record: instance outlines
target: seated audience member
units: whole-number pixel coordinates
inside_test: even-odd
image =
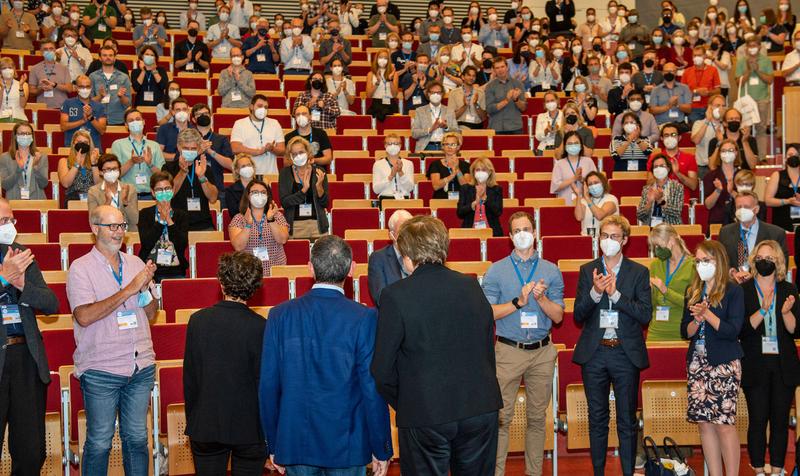
[[[485,94],[482,88],[476,87],[475,83],[477,76],[477,69],[473,66],[467,66],[462,73],[462,85],[449,93],[447,107],[449,111],[453,113],[459,125],[463,129],[481,129],[486,118]]]
[[[249,183],[253,178],[255,174],[254,164],[250,156],[245,154],[239,154],[233,161],[233,174],[234,182],[224,189],[225,208],[228,209],[231,218],[240,213],[240,207],[244,191]]]
[[[457,214],[462,220],[462,228],[471,228],[480,229],[491,228],[495,237],[500,237],[504,235],[500,220],[503,208],[503,191],[501,186],[497,184],[495,170],[490,160],[486,158],[480,158],[472,160],[469,170],[473,183],[466,183],[460,187]]]
[[[654,117],[649,111],[645,110],[646,106],[644,99],[645,95],[641,92],[637,90],[633,90],[628,95],[627,103],[628,109],[626,112],[633,112],[638,118],[642,126],[641,135],[646,136],[653,145],[660,137],[660,131],[657,123]],[[625,114],[618,114],[614,121],[612,129],[612,136],[617,136],[622,134],[622,120]]]
[[[742,127],[742,114],[736,109],[732,107],[723,112],[723,130],[721,138],[715,137],[711,139],[708,145],[709,162],[713,161],[719,163],[715,157],[719,152],[718,144],[724,139],[730,139],[736,142],[739,151],[739,155],[742,159],[742,169],[754,170],[759,161],[759,147],[755,138],[751,135],[750,126]]]
[[[131,105],[132,93],[131,78],[114,67],[116,59],[116,51],[112,48],[107,46],[100,49],[100,55],[102,67],[89,75],[92,82],[92,91],[93,99],[105,106],[108,125],[124,125],[124,112]]]
[[[168,84],[169,80],[166,70],[157,64],[157,56],[153,46],[147,45],[140,50],[140,60],[135,70],[131,73],[132,85],[133,89],[136,94],[133,102],[134,107],[145,106],[155,106],[163,102]]]
[[[133,43],[136,48],[137,54],[141,54],[142,50],[145,46],[150,46],[156,51],[156,57],[163,56],[163,48],[167,41],[168,37],[165,27],[155,22],[154,17],[149,7],[142,7],[139,12],[142,22],[134,28],[132,35]]]
[[[295,239],[308,239],[312,241],[327,233],[329,228],[326,211],[329,202],[327,177],[324,168],[315,166],[311,144],[301,137],[295,137],[286,146],[285,166],[280,170],[279,179],[280,200],[290,229],[290,238]]]
[[[298,96],[293,106],[295,114],[299,105],[307,106],[310,112],[311,127],[323,129],[332,129],[336,128],[336,121],[341,113],[336,97],[333,93],[329,91],[324,77],[320,72],[315,72],[310,75],[306,82],[306,88]]]
[[[295,75],[307,75],[311,73],[312,69],[311,63],[314,57],[314,48],[312,40],[309,35],[303,34],[302,23],[302,19],[298,18],[294,18],[291,22],[292,26],[292,35],[281,40],[280,47],[280,53],[281,61],[284,66],[284,74]]]
[[[691,113],[689,114],[688,119],[690,124],[703,119],[706,113],[710,97],[720,93],[720,74],[716,67],[707,63],[712,62],[707,58],[705,46],[695,46],[693,49],[693,65],[686,68],[680,80],[689,87],[692,93]]]
[[[18,79],[15,63],[13,59],[9,57],[2,57],[0,60],[0,71],[3,73],[0,77],[0,84],[3,88],[2,105],[2,110],[0,110],[0,123],[9,123],[24,122],[28,120],[25,110],[29,95],[29,88],[27,82],[27,74],[22,74]]]
[[[256,34],[250,36],[244,40],[241,48],[247,58],[247,69],[254,74],[276,74],[277,70],[277,66],[280,62],[279,44],[277,40],[271,39],[269,35],[268,20],[262,17],[257,20],[256,30]]]
[[[189,264],[186,257],[188,245],[189,222],[187,212],[180,209],[174,209],[171,205],[171,201],[174,195],[172,176],[166,172],[159,171],[149,176],[150,191],[157,204],[143,209],[139,212],[138,228],[141,244],[139,255],[143,262],[150,261],[158,266],[154,276],[155,281],[159,282],[164,279],[179,278],[185,278]]]
[[[433,81],[427,83],[425,91],[429,104],[416,109],[411,125],[411,136],[416,140],[415,151],[419,153],[426,150],[439,151],[443,149],[443,138],[445,133],[458,131],[459,129],[454,113],[442,104],[443,90],[441,83]]]
[[[384,142],[386,154],[386,158],[374,160],[373,168],[372,189],[381,202],[385,199],[407,199],[412,197],[415,183],[413,162],[400,157],[402,140],[398,135],[391,133],[386,135]]]
[[[201,26],[197,21],[193,20],[189,22],[187,32],[189,36],[176,44],[173,53],[173,67],[179,71],[186,72],[204,72],[208,70],[210,64],[211,56],[208,45],[197,36],[202,31]]]
[[[639,118],[634,112],[628,112],[623,115],[622,122],[622,134],[614,136],[611,145],[611,155],[615,162],[614,171],[642,171],[646,170],[648,159],[652,151],[652,147],[648,137],[642,135],[642,126]]]
[[[119,182],[121,165],[119,160],[114,154],[102,154],[97,162],[102,181],[90,187],[87,194],[88,208],[90,216],[96,207],[108,205],[118,209],[123,215],[130,231],[137,231],[137,225],[139,217],[138,199],[135,187]]]
[[[389,51],[384,49],[377,52],[374,56],[370,72],[368,73],[366,81],[366,97],[372,99],[369,107],[367,113],[382,122],[386,116],[396,113],[398,109],[396,100],[398,88],[398,79],[393,66],[390,62]]]
[[[106,132],[106,108],[97,101],[92,100],[92,80],[87,76],[81,75],[75,82],[75,89],[79,92],[76,97],[67,99],[61,107],[60,129],[64,134],[64,146],[72,146],[72,135],[79,130],[88,131],[92,138],[92,142],[97,149],[102,149],[100,136]]]
[[[306,105],[299,105],[295,107],[295,120],[296,128],[284,136],[284,140],[287,144],[292,138],[299,136],[308,141],[311,146],[315,165],[323,167],[326,171],[332,160],[332,150],[329,138],[325,130],[317,127],[312,127],[311,113]]]
[[[121,164],[120,175],[120,181],[134,187],[140,200],[149,200],[153,198],[151,194],[150,178],[152,174],[161,171],[165,161],[158,143],[145,138],[145,124],[142,113],[136,109],[129,109],[125,115],[126,126],[129,132],[128,137],[118,139],[112,144],[111,151],[119,160]]]
[[[44,60],[30,67],[29,78],[29,86],[30,94],[36,96],[36,102],[43,104],[49,109],[60,109],[69,94],[75,92],[68,68],[56,61],[56,42],[45,39],[39,46]]]
[[[320,63],[324,66],[326,74],[330,72],[332,61],[336,59],[340,60],[345,68],[352,62],[351,44],[349,40],[343,36],[340,27],[340,23],[338,18],[333,18],[329,20],[328,27],[330,34],[330,38],[322,40],[319,46]]]
[[[5,193],[5,198],[11,200],[41,200],[46,199],[44,190],[49,185],[48,159],[47,155],[36,148],[33,126],[26,122],[19,122],[14,125],[7,151],[0,155],[0,176],[2,176],[2,188]]]
[[[794,143],[786,145],[785,169],[773,172],[767,182],[765,197],[766,205],[772,208],[772,223],[790,232],[794,231],[796,226],[800,221],[800,197],[798,188],[800,181],[800,144]]]
[[[183,97],[173,100],[170,106],[172,116],[174,121],[158,127],[156,139],[160,146],[164,157],[166,161],[175,161],[177,157],[177,140],[179,133],[189,128],[190,126],[189,106],[187,101]]]
[[[375,250],[369,257],[367,277],[370,295],[377,307],[380,301],[380,295],[383,289],[409,275],[403,267],[402,260],[397,247],[397,239],[399,235],[401,226],[413,216],[408,211],[400,209],[394,212],[387,221],[387,228],[392,242],[380,250]]]
[[[758,243],[765,240],[775,240],[780,246],[786,261],[789,255],[786,243],[786,233],[784,229],[761,220],[758,215],[760,208],[758,197],[753,191],[739,191],[735,199],[735,216],[737,221],[723,226],[720,231],[718,240],[725,248],[730,265],[729,274],[739,285],[752,278],[754,270],[750,269],[748,261],[750,250],[754,250]]]
[[[553,92],[546,92],[544,95],[544,101],[545,111],[538,114],[536,120],[534,135],[536,146],[536,151],[539,155],[543,154],[545,150],[553,150],[555,147],[555,136],[559,125],[563,120],[561,111],[559,109],[559,100],[557,95]]]
[[[617,71],[619,79],[619,84],[608,91],[608,111],[613,115],[618,115],[626,110],[630,109],[628,102],[628,95],[635,91],[635,86],[632,81],[632,74],[633,68],[630,62],[623,62],[617,67]]]
[[[283,130],[277,120],[267,117],[267,98],[261,94],[256,94],[251,100],[249,108],[249,115],[235,122],[231,132],[231,147],[234,154],[247,154],[251,156],[255,166],[257,175],[270,174],[277,174],[279,170],[276,156],[282,156],[285,152],[285,146]]]
[[[736,195],[735,178],[741,168],[741,160],[738,150],[734,141],[727,139],[720,143],[720,152],[716,156],[720,163],[709,162],[710,170],[703,179],[705,196],[704,204],[708,211],[708,224],[726,224],[732,221],[731,213],[733,201]]]
[[[161,126],[165,124],[174,122],[174,117],[172,116],[171,105],[172,101],[181,97],[181,85],[175,81],[169,81],[167,87],[167,94],[163,97],[161,102],[156,105],[156,114],[157,126]]]
[[[238,47],[232,47],[230,53],[231,65],[226,68],[221,72],[218,85],[217,94],[222,96],[222,107],[233,108],[246,108],[256,91],[254,75],[249,70],[244,67],[243,62],[244,58],[242,54],[242,49]]]
[[[576,132],[580,138],[584,148],[583,156],[590,157],[593,155],[594,143],[595,142],[593,132],[590,128],[586,126],[580,112],[579,108],[575,102],[569,100],[565,105],[562,111],[562,119],[555,133],[554,144],[554,157],[562,157],[564,148],[564,136],[571,132]]]
[[[440,160],[430,160],[426,174],[433,188],[433,194],[432,198],[458,200],[461,186],[471,182],[469,165],[463,158],[459,158],[460,148],[463,142],[460,134],[453,132],[444,133],[442,141],[444,155]]]
[[[684,202],[684,187],[679,181],[668,177],[673,173],[672,164],[666,155],[660,154],[652,158],[650,170],[655,180],[651,183],[644,186],[640,202],[637,209],[637,219],[640,224],[653,227],[663,223],[673,224],[682,224],[682,213]]]
[[[683,315],[685,294],[686,288],[690,285],[696,274],[694,258],[687,247],[683,239],[672,225],[663,223],[651,229],[648,241],[648,245],[656,259],[650,263],[650,281],[652,292],[653,316],[648,327],[647,342],[680,341],[680,325]]]
[[[176,209],[180,209],[188,212],[190,231],[210,231],[214,230],[210,212],[210,204],[216,203],[218,196],[218,190],[212,181],[213,175],[209,169],[207,157],[201,153],[203,146],[203,139],[198,131],[193,128],[186,128],[177,135],[177,146],[176,159],[166,162],[163,169],[174,176],[173,185],[174,196],[171,205]]]
[[[692,93],[688,86],[678,81],[677,73],[678,67],[673,63],[666,63],[663,68],[664,82],[654,88],[650,95],[649,111],[654,115],[659,126],[670,122],[679,124],[681,133],[689,131],[689,128],[685,122],[686,116],[691,113],[692,107]]]
[[[228,59],[231,55],[231,49],[234,47],[241,47],[242,43],[240,37],[240,32],[238,27],[230,23],[230,7],[224,3],[219,9],[219,22],[210,26],[204,37],[207,45],[211,50],[211,57],[215,59]]]
[[[340,111],[340,115],[354,115],[357,113],[350,109],[355,102],[356,96],[355,84],[351,78],[344,75],[344,63],[338,59],[333,59],[330,64],[330,73],[325,79],[328,92],[336,99]]]
[[[698,175],[701,180],[709,172],[710,166],[710,155],[708,151],[710,140],[722,138],[724,126],[721,121],[725,108],[725,98],[721,95],[717,94],[709,97],[704,119],[693,122],[691,132],[691,139],[695,146],[695,153],[698,169]]]
[[[597,170],[596,165],[584,148],[581,135],[574,131],[565,133],[565,146],[561,155],[555,162],[551,176],[550,187],[550,192],[560,198],[564,199],[566,205],[572,205],[576,199],[583,196],[584,180],[589,173]]]
[[[79,37],[78,30],[70,26],[65,26],[61,33],[64,44],[64,46],[56,51],[57,61],[69,70],[71,81],[76,82],[79,76],[87,74],[87,69],[93,60],[91,52],[78,40]]]
[[[598,224],[607,216],[619,214],[619,202],[616,196],[610,193],[609,181],[603,172],[593,171],[588,173],[584,179],[585,185],[581,191],[574,181],[570,186],[575,197],[576,195],[574,213],[575,219],[581,222],[581,231],[583,235],[595,236],[598,231]]]
[[[410,76],[416,65],[417,53],[414,49],[414,36],[413,32],[405,30],[401,37],[401,48],[391,53],[391,60],[399,76],[400,87],[405,89],[410,81]]]
[[[697,163],[694,155],[679,148],[679,143],[680,135],[678,131],[679,126],[673,123],[667,123],[661,129],[661,142],[662,148],[661,153],[670,161],[672,168],[670,178],[677,180],[685,187],[685,203],[689,204],[689,194],[693,191],[697,190],[699,183],[697,175]]]
[[[270,186],[262,181],[252,180],[247,184],[241,199],[239,211],[232,219],[228,227],[231,244],[236,251],[245,251],[253,254],[261,262],[264,276],[270,276],[271,267],[275,265],[285,265],[287,261],[283,246],[289,239],[289,225],[285,218],[272,198]]]
[[[60,186],[66,189],[65,198],[66,203],[72,200],[87,201],[89,188],[101,180],[98,166],[99,150],[93,146],[90,134],[84,130],[78,130],[73,135],[69,155],[59,159],[57,172]]]

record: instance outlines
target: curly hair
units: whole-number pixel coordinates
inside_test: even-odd
[[[226,253],[221,255],[219,259],[217,276],[223,289],[223,293],[227,296],[243,300],[249,300],[253,295],[262,285],[263,270],[261,261],[252,254],[244,251]]]

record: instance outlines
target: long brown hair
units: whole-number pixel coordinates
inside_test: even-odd
[[[247,211],[250,207],[250,201],[249,197],[251,190],[255,185],[259,185],[263,186],[266,190],[267,198],[267,202],[264,208],[265,215],[272,201],[272,193],[270,185],[262,181],[253,179],[248,184],[241,198],[239,210],[242,215],[245,215]]]
[[[723,245],[717,241],[705,240],[697,246],[697,250],[702,251],[716,262],[716,268],[714,276],[714,284],[713,288],[707,290],[706,298],[711,306],[719,306],[725,294],[730,281],[728,273],[729,266],[727,257],[727,253]],[[694,305],[701,301],[705,282],[701,280],[699,274],[695,273],[691,283],[687,289],[686,294],[688,298],[688,305]]]
[[[17,122],[13,127],[12,132],[12,136],[10,140],[9,148],[8,153],[12,158],[16,157],[17,147],[16,135],[20,127],[27,126],[31,131],[33,141],[29,147],[30,155],[32,156],[36,154],[37,150],[35,142],[35,130],[33,126],[27,121]]]

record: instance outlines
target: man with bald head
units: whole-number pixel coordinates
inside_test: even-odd
[[[0,310],[3,324],[0,328],[0,430],[0,446],[8,422],[8,446],[12,460],[11,474],[28,475],[38,475],[46,458],[45,427],[46,390],[50,380],[49,369],[41,335],[38,329],[35,313],[52,314],[58,311],[58,301],[55,295],[47,286],[31,251],[15,242],[16,232],[15,221],[10,203],[4,199],[0,199]]]
[[[89,223],[97,242],[90,252],[74,261],[70,267],[67,282],[67,294],[73,314],[76,349],[74,354],[75,372],[80,380],[87,418],[87,436],[81,461],[84,474],[106,474],[117,412],[126,469],[133,474],[147,474],[149,465],[148,438],[146,422],[150,391],[153,387],[155,371],[155,357],[148,323],[156,316],[157,304],[149,290],[157,265],[121,251],[128,226],[121,211],[111,206],[102,205],[92,210]]]
[[[684,133],[690,130],[690,126],[686,122],[686,118],[692,111],[692,92],[688,86],[680,82],[677,76],[677,66],[673,63],[666,63],[663,68],[664,81],[653,89],[651,95],[649,111],[654,115],[659,126],[669,123],[677,124],[680,133]]]
[[[380,295],[383,289],[397,281],[408,276],[402,265],[402,260],[397,245],[397,239],[402,225],[413,216],[407,210],[397,210],[391,216],[388,221],[387,225],[392,243],[386,246],[382,249],[374,252],[370,255],[368,263],[368,277],[369,291],[375,304],[377,306],[380,299]]]

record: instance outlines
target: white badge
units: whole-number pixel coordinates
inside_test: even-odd
[[[550,82],[548,81],[543,81],[541,87],[545,90],[549,90],[550,88]]]
[[[395,192],[393,195],[393,196],[395,200],[401,200],[405,199],[405,196],[400,192]]]
[[[269,255],[268,251],[266,247],[255,247],[252,251],[254,256],[258,258],[259,260],[264,261],[268,261],[269,259]]]
[[[705,343],[705,339],[698,339],[695,344],[695,352],[699,355],[704,356],[706,352]]]
[[[308,204],[304,203],[299,205],[299,216],[302,217],[311,217],[312,215],[312,204]]]
[[[520,311],[520,323],[522,329],[538,329],[538,317],[537,313],[532,312]]]
[[[147,185],[148,183],[148,178],[146,175],[142,174],[137,174],[135,177],[135,181],[136,185]]]
[[[639,170],[638,161],[639,160],[628,160],[627,163],[627,171],[637,171]]]
[[[617,329],[619,316],[618,311],[612,310],[604,309],[600,311],[600,323],[599,327],[606,329]]]
[[[264,54],[257,54],[256,57],[256,61],[259,62],[266,62],[266,55]]]
[[[185,65],[186,72],[187,71],[194,71],[194,62],[190,62]]]
[[[665,322],[669,321],[669,314],[670,310],[669,306],[657,306],[656,313],[656,321],[661,321]]]
[[[157,257],[156,264],[164,266],[171,266],[173,261],[173,253],[168,249],[163,248],[159,248],[157,253]]]
[[[381,41],[385,41],[387,38],[387,34],[388,33],[383,32],[379,33],[378,38]]]
[[[136,312],[133,310],[128,310],[124,311],[117,312],[117,318],[118,328],[121,330],[125,330],[134,329],[138,327],[138,322]]]
[[[4,325],[14,324],[18,324],[22,322],[20,313],[19,306],[15,304],[11,304],[9,305],[4,305],[0,306],[0,312],[2,312],[2,319]]]
[[[190,211],[201,211],[201,203],[199,198],[193,198],[189,197],[188,199],[187,197],[187,210]]]
[[[448,199],[451,200],[458,200],[459,198],[459,192],[455,191],[448,191]]]
[[[231,94],[231,100],[234,101],[240,101],[242,100],[242,96],[240,92],[236,91],[232,91]]]
[[[668,116],[671,118],[678,118],[679,116],[679,111],[677,110],[672,109],[671,111],[670,109]]]
[[[474,228],[477,229],[485,229],[487,228],[487,224],[486,221],[481,220],[474,223]]]
[[[645,102],[648,104],[650,104],[650,94],[646,94],[645,97]]]
[[[101,100],[101,103],[106,104],[110,103],[110,97],[109,95],[105,95]]]
[[[317,109],[313,109],[311,112],[311,121],[314,122],[320,122],[321,120],[321,111]]]
[[[391,103],[391,98],[387,97],[383,97],[385,98],[382,98],[382,104],[385,105],[390,105]]]
[[[762,339],[762,354],[778,354],[778,345],[777,336],[763,336]],[[4,320],[5,318],[5,312],[4,314]]]
[[[146,101],[150,102],[154,101],[154,92],[152,91],[144,91],[143,94],[144,101]]]
[[[655,227],[663,223],[663,217],[652,216],[651,218],[650,225],[651,227]]]
[[[557,14],[556,17],[556,21],[559,22],[563,22],[564,18],[565,17],[561,14]]]
[[[298,56],[295,56],[292,61],[292,65],[295,66],[302,66],[303,64],[302,58]]]
[[[422,97],[417,95],[412,97],[412,104],[416,106],[417,106],[421,105],[422,101]]]
[[[228,50],[228,47],[225,45],[218,45],[217,48],[218,52],[222,54],[226,54]]]
[[[433,142],[440,142],[443,140],[444,132],[443,128],[440,127],[436,129],[431,133],[430,141]]]
[[[21,187],[20,190],[20,198],[23,200],[29,200],[30,198],[30,189],[27,187]]]
[[[791,206],[790,211],[790,218],[795,219],[796,219],[800,218],[800,207],[795,206]]]
[[[759,77],[755,76],[749,78],[749,85],[752,86],[758,86],[759,84]]]
[[[79,200],[84,202],[88,201],[88,193],[83,192],[79,192]]]
[[[702,99],[700,95],[694,95],[692,99],[693,102],[700,102]]]
[[[634,42],[632,42],[628,44],[628,48],[631,50],[637,49],[636,48],[637,44]]]
[[[16,38],[25,38],[25,33],[22,31],[18,31],[20,30],[16,31]]]
[[[43,93],[43,97],[48,98],[53,98],[54,96],[54,90],[50,90],[48,91],[44,91]]]
[[[477,116],[469,112],[465,114],[465,122],[471,123],[475,123],[479,122],[479,120]]]
[[[111,84],[109,87],[110,92],[111,91],[115,91],[118,90],[118,85],[116,84]]]
[[[105,23],[99,23],[97,24],[98,28],[98,31],[102,32],[106,32],[107,31],[107,27]]]

